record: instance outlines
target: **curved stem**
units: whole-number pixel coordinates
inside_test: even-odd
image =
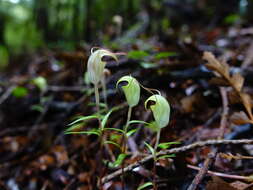
[[[100,109],[99,108],[100,101],[99,97],[99,93],[98,84],[96,84],[94,85],[95,95],[95,99],[97,112],[99,112]]]
[[[100,137],[99,138],[100,146],[99,150],[100,149],[99,153],[102,160],[103,158],[103,134],[101,122],[101,118],[99,116],[98,122],[99,120],[99,128],[101,131]],[[100,116],[99,112],[100,110],[100,106],[99,103],[100,105],[99,91],[98,84],[96,84],[98,83],[94,84],[95,95],[95,99],[97,112]],[[103,189],[102,185],[103,170],[102,161],[99,165],[100,171],[102,171],[100,174],[98,183],[99,187],[101,190]]]
[[[124,155],[126,153],[127,141],[127,132],[129,124],[131,117],[132,111],[132,107],[129,106],[128,111],[126,125],[125,124],[123,131],[124,129],[123,140],[123,147],[122,151]],[[122,190],[126,189],[125,188],[124,175],[124,170],[125,164],[124,159],[121,166],[122,172]]]
[[[103,76],[103,78],[101,82],[102,82],[102,85],[103,97],[106,108],[107,109],[108,108],[107,99],[107,91],[105,79],[105,76]]]
[[[127,132],[127,131],[131,117],[132,111],[132,107],[129,106],[128,111],[127,120],[125,128],[125,132]]]
[[[128,111],[126,125],[125,124],[123,131],[124,129],[124,133],[123,136],[124,134],[123,139],[124,137],[123,142],[123,151],[121,152],[125,153],[126,152],[127,138],[127,133],[129,125],[129,124],[131,117],[132,111],[132,107],[129,106]]]
[[[161,130],[160,128],[157,132],[156,141],[154,148],[154,159],[153,174],[153,182],[154,190],[157,190],[156,177],[156,169],[157,155],[157,150],[160,139]]]

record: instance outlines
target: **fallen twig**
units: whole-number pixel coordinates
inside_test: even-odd
[[[0,98],[0,104],[2,104],[11,94],[14,88],[16,88],[16,85],[13,85],[9,87],[5,92],[5,94],[4,92]]]
[[[180,147],[167,150],[158,152],[157,156],[161,156],[161,155],[177,153],[183,152],[200,147],[214,145],[222,145],[245,144],[253,144],[253,139],[242,139],[240,140],[212,140],[202,141],[196,142],[192,144]],[[148,161],[153,159],[153,157],[154,156],[150,155],[143,158],[139,161],[129,165],[128,166],[124,168],[124,172],[132,171],[135,168],[147,162]],[[106,176],[102,179],[102,182],[103,184],[121,175],[122,174],[122,170],[120,169]]]
[[[188,188],[188,190],[195,190],[202,180],[207,172],[211,164],[212,164],[216,157],[218,152],[218,149],[216,148],[210,153],[209,153],[207,158],[205,160],[203,166],[193,180],[191,184]],[[220,91],[222,99],[222,105],[223,105],[219,131],[220,131],[218,138],[219,140],[223,139],[224,133],[225,133],[225,129],[227,125],[227,118],[229,109],[228,108],[228,104],[227,93],[226,88],[222,87],[220,87]]]
[[[250,176],[246,176],[234,175],[227,174],[218,172],[214,172],[209,170],[208,169],[207,174],[211,175],[216,176],[227,178],[241,180],[249,181],[251,178]],[[187,164],[187,167],[191,169],[197,170],[201,171],[199,170],[203,169],[192,165]]]

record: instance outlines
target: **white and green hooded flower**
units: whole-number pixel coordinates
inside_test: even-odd
[[[103,77],[103,73],[105,68],[106,62],[101,59],[105,56],[107,56],[111,57],[117,61],[117,58],[115,54],[105,49],[99,49],[95,51],[91,51],[91,54],[88,60],[87,68],[88,78],[89,81],[94,84],[98,84],[102,79]]]
[[[148,98],[145,102],[145,108],[147,109],[151,109],[152,112],[156,123],[157,127],[162,128],[166,127],[168,125],[170,117],[170,106],[168,102],[163,96],[159,95],[152,95],[152,96]]]

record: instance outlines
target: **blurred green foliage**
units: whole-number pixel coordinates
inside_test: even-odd
[[[8,64],[9,62],[9,55],[8,51],[6,47],[2,45],[0,45],[0,70],[4,69]]]
[[[24,87],[20,86],[17,86],[17,87],[13,89],[12,94],[14,96],[17,98],[22,98],[26,96],[27,94],[28,96],[28,89]]]
[[[6,48],[7,54],[10,49],[12,54],[19,54],[26,51],[32,51],[39,47],[43,44],[43,40],[41,34],[36,26],[35,21],[32,16],[32,10],[31,3],[19,3],[15,4],[8,1],[0,1],[0,20],[1,30],[0,34],[2,35],[0,39],[0,43],[4,44]],[[0,65],[4,65],[3,64],[2,60]],[[6,58],[4,63],[7,63]]]
[[[79,45],[87,43],[99,44],[103,43],[114,47],[118,47],[118,43],[112,42],[112,39],[118,36],[127,30],[133,30],[136,26],[138,29],[140,20],[139,13],[147,12],[149,16],[148,27],[147,33],[150,34],[169,34],[174,26],[182,26],[193,23],[212,22],[212,19],[216,20],[220,20],[224,23],[229,25],[241,23],[246,16],[248,20],[252,19],[253,0],[232,0],[228,3],[216,0],[200,1],[202,0],[151,0],[147,1],[143,0],[0,0],[0,69],[9,63],[9,56],[27,52],[33,52],[39,48],[43,47],[68,49],[69,50],[73,49]],[[122,39],[131,42],[136,42],[135,38]]]

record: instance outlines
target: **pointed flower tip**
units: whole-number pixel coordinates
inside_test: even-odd
[[[87,69],[89,81],[93,83],[93,84],[97,84],[101,81],[103,77],[103,73],[105,68],[106,62],[101,59],[106,56],[111,57],[117,61],[119,61],[118,60],[115,53],[111,52],[108,50],[104,49],[100,49],[94,50],[96,48],[92,48],[91,50],[91,54],[88,60]]]

